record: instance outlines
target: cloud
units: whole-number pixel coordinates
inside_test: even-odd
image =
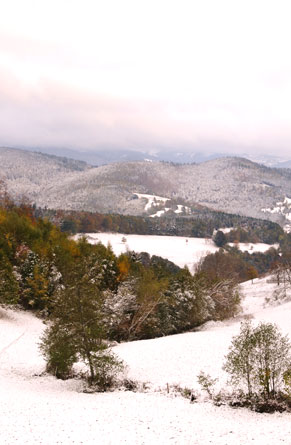
[[[157,147],[178,148],[188,148],[206,145],[232,147],[255,147],[271,151],[275,146],[283,152],[290,147],[290,126],[281,121],[276,122],[274,115],[270,123],[266,117],[252,121],[253,116],[247,116],[229,104],[222,105],[213,103],[190,105],[171,104],[167,102],[148,100],[133,100],[98,94],[46,80],[41,81],[36,87],[28,86],[7,72],[0,73],[0,145],[65,147],[83,149],[114,148],[141,149],[153,149]]]
[[[288,57],[291,35],[288,12],[289,2],[284,0],[273,2],[246,0],[242,2],[208,0],[145,2],[110,0],[106,2],[71,0],[44,2],[11,0],[3,9],[0,19],[0,144],[12,146],[48,146],[84,149],[109,148],[152,149],[161,148],[188,149],[212,146],[233,150],[256,150],[286,154],[290,153],[291,135],[290,121],[291,109],[291,63]]]

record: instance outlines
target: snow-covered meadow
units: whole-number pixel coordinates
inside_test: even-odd
[[[181,267],[187,266],[192,273],[199,260],[208,254],[216,252],[218,248],[211,239],[186,237],[170,236],[142,235],[130,235],[124,234],[103,232],[105,233],[89,233],[85,235],[91,244],[100,242],[105,245],[110,244],[115,254],[119,255],[127,250],[133,250],[136,252],[147,252],[151,255],[157,255],[166,258]],[[270,245],[262,243],[252,244],[254,243],[238,243],[238,248],[244,251],[255,252],[263,252],[269,249]],[[83,235],[77,235],[77,237]]]
[[[171,391],[167,393],[167,384],[198,389],[196,377],[200,370],[220,378],[221,385],[227,381],[221,367],[232,336],[238,332],[241,318],[250,316],[256,322],[263,320],[277,323],[283,333],[291,334],[291,302],[276,306],[265,307],[265,297],[272,294],[276,285],[266,278],[244,283],[241,287],[244,295],[242,315],[238,318],[221,323],[208,323],[198,331],[156,339],[119,344],[114,351],[127,363],[127,377],[146,383],[147,391],[135,393],[123,391],[101,394],[85,394],[80,380],[61,381],[43,373],[45,364],[38,350],[39,339],[45,326],[43,322],[28,312],[0,309],[0,386],[1,390],[0,419],[1,443],[6,444],[173,444],[202,444],[245,445],[250,443],[267,445],[280,444],[290,444],[291,430],[291,414],[259,414],[243,409],[232,409],[226,406],[216,407],[201,398],[199,402],[192,404],[186,399]]]

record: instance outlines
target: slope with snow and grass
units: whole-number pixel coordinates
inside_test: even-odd
[[[176,384],[183,387],[198,388],[196,376],[202,370],[220,379],[220,384],[225,385],[226,377],[221,368],[233,334],[238,334],[241,318],[246,317],[253,318],[255,322],[268,321],[277,323],[283,333],[291,335],[291,301],[279,305],[265,306],[265,297],[272,295],[277,285],[266,277],[242,284],[241,289],[244,295],[242,316],[225,322],[208,323],[198,331],[156,339],[120,344],[113,349],[127,364],[127,377],[147,384],[147,391],[137,393],[121,391],[102,394],[84,394],[80,380],[60,381],[44,373],[45,363],[38,350],[38,343],[45,324],[28,312],[0,309],[0,389],[1,393],[0,418],[1,443],[10,444],[94,444],[197,444],[245,445],[251,443],[269,445],[277,443],[290,445],[291,423],[291,414],[259,414],[243,409],[232,409],[225,406],[217,407],[203,400],[193,404],[171,391],[167,394],[166,387]]]

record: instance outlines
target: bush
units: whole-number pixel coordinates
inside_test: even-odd
[[[218,379],[214,379],[208,374],[203,373],[205,372],[200,372],[198,376],[197,377],[198,382],[202,388],[202,389],[206,391],[211,399],[213,398],[214,392],[214,385],[216,384],[217,380]]]
[[[250,397],[254,394],[262,394],[266,400],[274,397],[278,394],[284,383],[284,377],[290,366],[290,344],[287,336],[283,336],[275,325],[270,323],[260,323],[257,327],[253,327],[251,322],[247,321],[241,324],[241,329],[239,334],[233,338],[231,346],[224,365],[224,369],[230,374],[232,382],[236,384],[242,384],[247,386],[248,396]]]
[[[123,363],[117,357],[110,349],[106,348],[97,352],[93,355],[94,379],[90,374],[89,380],[96,388],[96,390],[103,392],[110,388],[114,385],[116,378],[117,374],[123,370]]]
[[[68,332],[65,328],[58,324],[54,324],[46,330],[41,340],[40,349],[44,356],[47,362],[46,369],[50,373],[61,379],[66,379],[72,376],[72,366],[77,360],[77,352]]]

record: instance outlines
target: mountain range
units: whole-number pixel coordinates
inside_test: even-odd
[[[172,210],[181,213],[189,214],[192,206],[202,205],[215,210],[273,220],[284,225],[289,217],[288,208],[279,213],[265,210],[274,208],[278,201],[283,202],[286,197],[291,197],[291,169],[270,168],[244,158],[234,157],[227,157],[210,160],[199,164],[178,164],[148,160],[117,163],[94,167],[82,161],[36,152],[7,148],[0,148],[0,179],[5,180],[9,192],[17,199],[24,195],[38,206],[59,209],[97,211],[103,213],[116,213],[136,215],[155,215],[158,209],[161,213]]]
[[[140,150],[112,149],[112,148],[93,150],[81,150],[64,148],[44,147],[24,148],[24,149],[68,158],[76,160],[81,160],[93,166],[106,165],[112,163],[121,162],[142,161],[146,160],[155,162],[160,161],[179,163],[199,163],[224,157],[243,157],[257,163],[276,168],[291,168],[291,159],[277,155],[263,154],[251,154],[241,150],[240,155],[230,151],[226,154],[223,148],[211,147],[189,150],[176,150],[158,147],[152,150]]]

